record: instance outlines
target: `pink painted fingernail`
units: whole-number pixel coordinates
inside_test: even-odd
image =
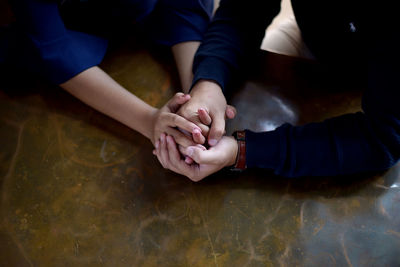
[[[155,147],[158,148],[159,146],[159,140],[157,140],[155,144]]]
[[[215,139],[211,139],[208,141],[209,145],[214,146],[217,144],[217,140]]]
[[[193,134],[199,134],[202,132],[198,131],[200,130],[196,128],[193,130]]]

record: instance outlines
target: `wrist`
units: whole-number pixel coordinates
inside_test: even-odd
[[[190,92],[190,95],[193,96],[199,93],[208,92],[217,92],[222,94],[222,90],[218,83],[212,80],[206,80],[202,79],[204,80],[199,80],[194,86]]]
[[[152,107],[148,110],[146,118],[142,121],[146,123],[144,123],[144,127],[142,134],[146,137],[153,143],[157,140],[153,140],[154,138],[155,127],[156,125],[159,109]]]
[[[236,162],[238,154],[238,144],[236,140],[233,136],[229,136],[228,138],[229,138],[232,145],[230,146],[232,147],[231,152],[228,158],[228,162],[227,162],[226,166],[233,166]]]

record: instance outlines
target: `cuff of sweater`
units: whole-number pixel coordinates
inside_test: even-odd
[[[280,163],[280,134],[276,131],[260,132],[256,133],[246,129],[246,164],[248,168],[264,168],[276,170]]]
[[[215,57],[206,57],[198,64],[194,66],[194,77],[190,91],[198,81],[203,79],[206,80],[211,80],[216,82],[221,88],[224,94],[226,93],[226,87],[227,83],[230,79],[230,72],[229,68],[225,62]]]

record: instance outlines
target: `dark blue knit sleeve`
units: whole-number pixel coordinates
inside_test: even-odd
[[[348,174],[370,171],[378,171],[385,170],[397,163],[400,157],[400,89],[398,77],[399,70],[398,63],[400,59],[398,48],[400,44],[394,33],[392,37],[385,35],[374,35],[376,44],[368,44],[368,83],[367,88],[363,96],[362,105],[363,112],[335,117],[320,123],[313,123],[302,126],[293,126],[286,124],[271,132],[254,133],[247,130],[246,141],[247,145],[246,156],[247,167],[271,168],[276,174],[289,177],[306,176],[318,176]]]
[[[204,39],[195,56],[193,68],[194,76],[193,85],[200,79],[212,80],[218,83],[225,93],[229,88],[229,84],[246,58],[251,58],[251,54],[259,50],[266,28],[271,22],[274,17],[279,13],[280,7],[280,1],[274,0],[267,1],[263,0],[251,0],[247,1],[235,0],[221,0],[220,5],[204,37]]]
[[[60,16],[57,3],[52,1],[28,0],[10,1],[16,18],[17,23],[13,40],[10,45],[10,51],[8,60],[21,67],[45,77],[56,84],[63,83],[81,72],[100,63],[106,51],[107,45],[107,41],[98,37],[79,32],[67,30]]]

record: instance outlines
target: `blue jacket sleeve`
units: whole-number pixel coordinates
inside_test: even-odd
[[[212,80],[218,83],[224,92],[229,89],[229,84],[239,69],[245,59],[252,58],[251,54],[255,51],[259,50],[262,40],[265,34],[265,30],[275,16],[279,13],[281,1],[277,0],[262,1],[258,0],[250,0],[245,2],[238,0],[221,0],[220,5],[207,31],[204,36],[204,39],[195,56],[193,67],[194,78],[193,85],[200,79]]]
[[[398,78],[399,68],[397,63],[400,59],[398,48],[400,44],[393,32],[391,37],[387,35],[375,35],[376,44],[364,44],[369,47],[368,52],[368,81],[367,88],[363,96],[362,105],[363,112],[335,117],[320,123],[313,123],[302,126],[293,126],[286,124],[278,128],[274,131],[258,133],[247,131],[246,141],[247,143],[246,160],[248,167],[257,167],[273,169],[276,174],[289,177],[349,174],[368,171],[379,171],[387,169],[397,163],[400,157],[400,88]]]
[[[85,70],[100,63],[106,51],[108,41],[94,36],[79,32],[67,30],[60,16],[57,3],[52,1],[30,0],[16,0],[11,3],[17,22],[15,38],[13,42],[9,60],[21,67],[50,79],[54,83],[59,84],[66,81]]]

